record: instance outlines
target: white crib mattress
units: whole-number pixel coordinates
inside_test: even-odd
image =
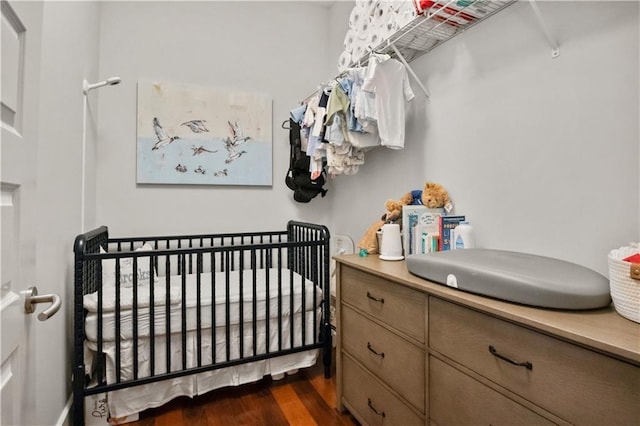
[[[169,307],[169,334],[181,333],[183,329],[182,319],[184,310],[187,331],[196,330],[198,325],[198,310],[200,314],[200,329],[209,329],[214,322],[217,328],[227,323],[226,305],[229,306],[228,318],[229,324],[250,323],[254,321],[254,308],[253,295],[255,286],[255,321],[264,320],[267,315],[267,305],[270,318],[314,310],[322,302],[322,290],[311,281],[288,269],[261,269],[255,271],[255,280],[253,270],[242,270],[243,289],[241,298],[240,289],[240,271],[229,271],[228,282],[229,294],[227,298],[227,272],[200,273],[200,307],[198,308],[198,287],[197,274],[184,275],[185,285],[184,304],[182,300],[183,275],[170,276],[168,295],[166,289],[166,280],[162,276],[154,286],[154,299],[152,304],[149,286],[137,286],[137,336],[142,337],[149,336],[151,331],[151,305],[153,305],[153,318],[154,332],[155,336],[167,334],[167,303]],[[102,296],[102,342],[113,341],[116,331],[116,293],[115,288],[104,288]],[[132,339],[134,332],[133,288],[120,288],[120,339]],[[98,292],[84,295],[84,306],[88,311],[85,321],[85,334],[87,339],[93,342],[97,341],[98,318]],[[213,286],[211,282],[215,283],[215,322],[212,317]],[[267,296],[267,276],[269,280],[269,293]],[[291,295],[291,283],[293,283],[293,299]],[[304,310],[303,307],[303,287],[304,289]],[[240,312],[242,306],[242,319]]]

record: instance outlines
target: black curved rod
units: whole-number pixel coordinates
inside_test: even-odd
[[[372,344],[371,346],[370,342],[367,342],[367,349],[374,354],[383,358],[385,357],[385,356],[384,352],[377,352],[377,351],[373,349]]]
[[[370,398],[368,398],[368,405],[370,409],[374,411],[374,413],[384,418],[386,415],[384,411],[379,411],[374,407]]]
[[[523,362],[520,362],[514,361],[507,357],[497,352],[497,351],[494,346],[490,345],[489,346],[489,352],[493,355],[511,364],[527,368],[528,370],[532,370],[532,363],[527,361]]]
[[[371,295],[371,293],[367,291],[367,298],[368,298],[376,302],[384,303],[384,298],[375,298],[375,297]]]

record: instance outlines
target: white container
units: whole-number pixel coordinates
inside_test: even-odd
[[[404,259],[403,254],[400,228],[398,224],[385,224],[382,228],[382,237],[379,257],[383,260],[390,260],[395,261]]]
[[[452,246],[456,249],[464,249],[475,248],[475,239],[472,226],[467,222],[462,222],[454,228],[454,243]]]

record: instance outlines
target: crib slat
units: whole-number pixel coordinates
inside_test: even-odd
[[[289,306],[290,304],[289,313],[290,311],[289,318],[290,326],[289,324],[290,333],[289,331],[290,337],[290,348],[293,348],[295,346],[294,341],[294,321],[295,317],[294,302],[294,283],[295,279],[293,274],[294,272],[293,270],[289,270]]]
[[[98,289],[98,301],[97,334],[98,341],[97,348],[97,355],[98,364],[97,362],[98,380],[99,384],[103,383],[103,373],[105,369],[104,362],[105,364],[105,358],[103,354],[103,288],[101,284]]]
[[[231,353],[230,344],[231,344],[230,339],[230,275],[229,262],[230,254],[227,250],[225,253],[225,288],[226,292],[225,299],[225,326],[226,340],[225,338],[226,346],[226,361],[229,361],[231,358],[230,351]]]
[[[137,266],[138,258],[133,256],[133,288],[132,286],[133,294],[133,319],[132,323],[133,333],[133,376],[134,380],[138,378],[138,342],[139,344],[138,335],[138,279]]]
[[[265,351],[267,354],[270,353],[270,317],[271,319],[270,306],[271,302],[269,297],[266,298],[265,317],[265,328],[266,332]],[[270,274],[266,274],[265,285],[266,295],[271,295],[270,280]],[[271,261],[272,254],[270,250],[265,252],[266,258],[268,265]]]
[[[150,362],[150,376],[155,376],[155,303],[150,303],[150,315],[149,324],[150,330],[149,334],[150,344],[149,350]],[[155,301],[155,275],[154,262],[157,262],[157,257],[151,256],[149,258],[149,271],[151,271],[150,278],[149,296],[151,301]],[[157,240],[154,245],[157,250]],[[168,304],[168,302],[165,298],[165,303]]]
[[[196,309],[197,321],[196,328],[197,350],[197,365],[199,368],[202,364],[202,336],[201,301],[202,293],[201,288],[202,258],[202,254],[198,253],[196,257],[197,263],[196,287],[197,293]]]
[[[115,281],[116,285],[115,310],[115,327],[116,335],[115,333],[116,350],[115,354],[116,358],[116,381],[118,384],[121,380],[121,331],[120,333],[121,325],[121,314],[120,291],[120,259],[116,257],[115,266]]]
[[[186,302],[187,298],[186,283],[186,278],[187,276],[184,272],[181,276],[182,289],[181,308],[181,319],[182,323],[181,332],[182,339],[181,343],[182,353],[182,368],[184,371],[187,367],[187,353],[186,349],[187,343],[187,329]],[[180,257],[180,263],[182,267],[182,271],[185,271],[186,263],[186,256],[183,252]]]
[[[280,251],[279,250],[278,261],[277,287],[278,289],[277,293],[278,299],[278,349],[280,352],[283,348],[282,335],[282,275],[281,277],[282,272]]]
[[[212,250],[211,255],[211,286],[212,298],[211,321],[212,326],[211,329],[212,336],[211,339],[211,356],[212,362],[214,365],[217,361],[216,356],[216,344],[217,346],[216,335],[217,326],[216,319],[216,308],[217,304],[215,303],[216,299],[216,265],[214,252]]]
[[[258,324],[257,315],[257,282],[256,253],[256,249],[252,249],[251,252],[252,285],[252,314],[253,324],[252,331],[253,353],[254,357],[257,353],[257,348],[258,344],[257,339],[257,322]],[[268,322],[268,317],[265,317],[265,322]],[[266,301],[268,305],[269,299],[267,296]],[[267,270],[266,275],[269,275]],[[266,338],[268,341],[268,334]]]
[[[165,279],[165,289],[166,293],[165,314],[166,321],[165,322],[165,355],[166,361],[165,370],[167,373],[171,371],[171,320],[170,293],[170,278],[171,264],[170,257],[171,256],[167,255],[165,261],[166,272]],[[168,247],[168,241],[167,244]]]
[[[240,251],[239,267],[240,271],[239,276],[240,280],[239,284],[240,288],[240,301],[238,304],[238,323],[240,335],[240,342],[239,340],[240,348],[239,352],[241,360],[244,357],[244,251]]]

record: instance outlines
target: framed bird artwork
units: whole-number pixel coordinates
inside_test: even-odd
[[[137,89],[137,183],[146,184],[246,185],[272,186],[272,98],[262,94],[162,82],[139,81]]]

